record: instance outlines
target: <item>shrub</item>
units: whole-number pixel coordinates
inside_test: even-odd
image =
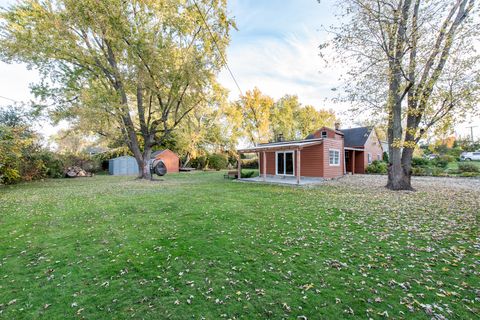
[[[437,158],[432,161],[433,165],[440,168],[446,168],[448,165],[449,161],[445,159],[439,158]]]
[[[22,160],[23,151],[31,139],[29,139],[29,133],[22,128],[14,128],[6,126],[0,123],[0,184],[12,184],[21,180],[20,169],[20,164]],[[0,111],[0,117],[3,115]]]
[[[475,177],[480,176],[480,172],[463,172],[459,175],[462,177]]]
[[[34,156],[30,157],[25,157],[22,162],[20,171],[23,181],[30,181],[42,179],[46,177],[46,169],[45,165],[42,160],[38,159]]]
[[[445,176],[449,175],[442,169],[444,168],[437,167],[433,167],[431,168],[427,168],[427,172],[429,172],[431,176]]]
[[[383,152],[382,158],[384,162],[388,163],[389,161],[389,156],[388,152],[384,151],[386,152]]]
[[[454,160],[458,159],[463,151],[462,148],[458,147],[451,148],[451,149],[447,151],[447,155],[451,156]]]
[[[440,160],[446,161],[447,163],[454,162],[456,159],[456,157],[451,155],[445,154],[447,155],[442,155],[440,156]]]
[[[382,161],[375,160],[367,167],[366,172],[370,174],[386,174],[387,172],[387,163],[386,163]]]
[[[201,170],[205,169],[207,164],[207,157],[205,156],[199,156],[198,158],[192,159],[190,163],[191,167]]]
[[[458,168],[461,173],[467,173],[465,172],[474,173],[478,173],[480,172],[480,168],[476,165],[473,163],[459,163]]]
[[[442,168],[436,167],[432,167],[422,166],[420,167],[412,167],[412,175],[415,176],[447,176],[447,174]]]
[[[254,159],[241,159],[242,168],[249,169],[258,169],[258,159],[256,158]]]
[[[426,176],[427,174],[427,172],[425,167],[412,167],[412,175],[415,176]]]
[[[242,171],[241,176],[241,178],[250,178],[254,176],[256,172],[254,171]]]
[[[42,161],[44,168],[43,177],[54,178],[62,178],[64,175],[64,166],[63,159],[61,159],[61,156],[50,151],[44,150],[35,155],[34,158],[38,159],[38,160]]]
[[[0,184],[13,184],[21,180],[21,177],[18,170],[9,166],[5,164],[0,163]]]
[[[413,157],[412,160],[412,167],[415,167],[426,166],[430,165],[430,161],[427,159],[419,157]]]
[[[208,167],[214,169],[218,171],[219,170],[226,169],[228,164],[228,158],[223,154],[213,154],[208,156]]]

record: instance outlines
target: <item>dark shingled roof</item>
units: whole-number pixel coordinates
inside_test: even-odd
[[[152,153],[151,155],[151,159],[154,159],[165,151],[166,150],[159,150],[157,151]]]
[[[340,129],[344,134],[344,139],[345,147],[357,147],[364,146],[373,128],[371,127],[357,127],[359,128],[344,129]]]
[[[370,134],[374,127],[359,127],[357,128],[343,129],[337,130],[344,134],[345,147],[357,147],[364,146]],[[305,140],[314,139],[314,133],[308,135]]]

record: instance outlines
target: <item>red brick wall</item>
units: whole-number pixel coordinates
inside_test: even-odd
[[[381,145],[381,144],[374,130],[373,129],[365,145],[364,159],[364,166],[365,170],[368,165],[368,154],[369,152],[372,156],[372,161],[377,160],[377,156],[379,155],[381,160],[383,155],[383,151]]]

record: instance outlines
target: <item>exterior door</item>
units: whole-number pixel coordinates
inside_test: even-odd
[[[278,175],[293,176],[294,174],[295,163],[294,156],[294,151],[278,151],[280,152],[276,152],[276,174]]]

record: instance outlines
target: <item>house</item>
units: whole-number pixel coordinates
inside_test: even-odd
[[[324,127],[311,134],[302,140],[290,141],[283,141],[261,144],[255,147],[237,151],[241,153],[258,153],[260,174],[265,180],[267,177],[296,178],[298,184],[303,177],[324,178],[328,179],[340,177],[348,173],[365,173],[367,166],[374,160],[381,160],[383,153],[382,147],[375,130],[371,127],[363,127],[348,129],[340,129],[337,125],[335,129]]]
[[[167,173],[178,173],[179,171],[179,164],[180,160],[177,154],[168,149],[163,149],[165,150],[160,150],[152,153],[151,158],[151,159],[160,160],[164,163],[167,170]]]
[[[345,138],[345,148],[344,148],[346,163],[346,172],[355,173],[365,173],[367,166],[375,160],[382,160],[383,156],[383,147],[373,127],[361,127],[357,128],[346,129],[342,130]]]

